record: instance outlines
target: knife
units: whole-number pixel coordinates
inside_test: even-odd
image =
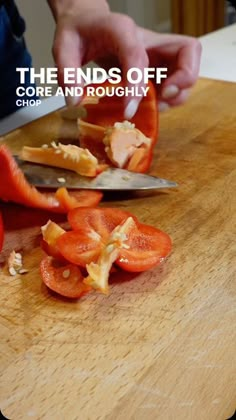
[[[177,187],[178,185],[174,182],[164,179],[148,175],[128,171],[123,169],[115,168],[109,168],[94,178],[90,178],[78,175],[74,172],[67,170],[23,161],[14,155],[15,160],[30,184],[42,188],[58,188],[63,186],[69,189],[88,189],[106,191],[111,191],[120,190],[124,191],[147,190],[153,190],[157,189]]]

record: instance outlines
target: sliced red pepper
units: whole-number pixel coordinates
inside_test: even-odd
[[[100,236],[94,231],[74,231],[74,230],[65,233],[57,239],[57,246],[60,253],[66,260],[74,264],[78,265],[82,267],[86,267],[86,265],[92,261],[96,261],[100,254],[102,250],[103,246],[103,242]]]
[[[145,136],[151,138],[151,144],[146,153],[143,153],[141,157],[138,158],[136,164],[134,159],[130,168],[130,170],[138,172],[144,172],[148,171],[152,161],[154,147],[157,141],[158,133],[158,117],[157,98],[155,89],[151,81],[149,84],[149,90],[146,97],[143,98],[140,104],[137,112],[130,122],[135,124],[135,127],[141,131]],[[120,122],[124,121],[125,99],[115,95],[111,97],[106,96],[102,98],[100,98],[98,104],[89,104],[85,105],[87,116],[83,120],[89,123],[106,128],[113,126],[116,122]],[[101,151],[104,146],[101,139],[96,142],[88,135],[82,138],[83,147],[92,148],[93,152],[97,157],[101,156]],[[90,85],[93,87],[103,86],[104,87],[115,87],[108,82],[106,82],[100,85]],[[124,86],[123,82],[121,84],[115,86]]]
[[[121,248],[117,259],[116,264],[127,271],[138,272],[144,271],[160,263],[171,251],[171,241],[169,236],[165,233],[154,227],[139,223],[136,217],[132,215],[128,212],[113,208],[82,208],[73,210],[68,215],[68,220],[73,230],[65,233],[60,236],[57,241],[57,245],[60,252],[66,260],[84,267],[88,263],[96,261],[106,243],[115,227],[124,223],[130,216],[134,221],[133,227],[128,233],[127,239],[125,243],[130,248],[126,249]]]
[[[64,188],[64,192],[55,194],[56,193],[42,193],[28,183],[23,173],[20,169],[8,148],[4,144],[0,148],[0,169],[3,176],[0,182],[0,199],[4,201],[10,201],[30,207],[37,208],[60,213],[67,213],[68,210],[76,207],[85,206],[96,206],[100,201],[102,197],[102,193],[98,191],[77,191],[68,193]]]
[[[80,207],[90,207],[97,206],[101,200],[103,195],[100,191],[86,190],[68,191],[65,187],[61,187],[56,191],[55,196],[58,200],[60,202],[60,206],[67,212],[70,210]]]
[[[68,261],[83,267],[92,260],[96,259],[99,255],[102,249],[101,237],[94,231],[93,232],[85,230],[77,231],[71,231],[67,232],[54,222],[49,221],[46,225],[42,227],[43,238],[41,242],[41,247],[47,255],[51,256],[60,261],[64,262]],[[61,254],[60,249],[62,247],[64,253],[67,257],[66,258]],[[71,257],[71,247],[75,248],[73,254]]]
[[[84,267],[89,263],[96,260],[100,254],[103,247],[114,228],[124,222],[129,217],[137,218],[130,213],[119,209],[109,208],[94,208],[94,209],[83,207],[85,208],[75,209],[68,213],[68,220],[73,230],[65,233],[58,238],[57,243],[58,250],[66,260]]]
[[[0,214],[0,253],[1,251],[3,246],[4,236],[4,229],[2,217],[1,212]]]
[[[80,270],[77,266],[71,264],[61,265],[57,261],[50,257],[46,257],[41,261],[40,268],[41,276],[44,283],[49,289],[57,293],[62,296],[69,298],[79,298],[84,294],[91,290],[92,288],[83,283],[83,276]]]
[[[130,231],[126,243],[129,247],[128,249],[120,248],[119,256],[116,262],[117,265],[126,271],[133,272],[140,272],[145,271],[161,263],[166,256],[171,252],[172,244],[170,237],[162,231],[152,226],[139,223]]]
[[[82,231],[89,231],[93,230],[99,235],[106,240],[107,238],[116,226],[124,222],[128,217],[132,217],[133,219],[137,221],[137,217],[131,214],[130,212],[116,208],[102,207],[92,209],[84,207],[84,208],[77,209],[71,210],[68,214],[68,220],[70,225],[73,230]]]

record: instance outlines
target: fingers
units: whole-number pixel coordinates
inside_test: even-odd
[[[69,25],[65,26],[64,22],[58,25],[55,38],[53,50],[55,61],[58,67],[59,83],[62,87],[65,87],[64,78],[64,68],[69,67],[76,68],[81,66],[84,61],[98,60],[111,54],[119,60],[126,82],[127,87],[130,88],[135,86],[139,88],[146,86],[143,82],[143,69],[148,66],[149,62],[148,56],[139,35],[136,25],[133,20],[126,15],[111,13],[108,19],[95,19],[92,24],[90,19],[84,18],[83,24],[77,25],[77,20],[74,20],[75,25]],[[137,110],[142,97],[135,97],[130,94],[126,99],[125,118],[130,119],[133,117]],[[137,83],[133,84],[127,81],[126,76],[129,69],[134,67],[138,69],[142,79],[137,79]],[[70,102],[79,101],[75,98],[69,97]],[[138,77],[134,72],[134,79]],[[142,93],[141,88],[138,93]]]
[[[121,59],[121,63],[124,74],[127,75],[128,70],[132,68],[139,68],[139,75],[144,74],[144,67],[148,67],[148,57],[144,48],[135,46],[131,49],[127,49],[127,45],[126,47],[123,43],[123,47]],[[142,96],[136,97],[129,95],[126,99],[125,118],[130,119],[134,116],[138,108],[139,104],[142,99]],[[142,76],[142,80],[136,84],[132,84],[126,80],[127,87],[130,88],[136,87],[139,88],[139,93],[142,93],[141,87],[145,88]],[[135,72],[133,75],[133,80],[136,80],[137,75]]]
[[[198,40],[190,37],[171,35],[163,35],[138,28],[132,19],[125,15],[111,13],[108,18],[95,19],[91,24],[91,18],[79,25],[76,19],[68,25],[64,22],[58,24],[54,42],[53,51],[55,61],[58,67],[58,74],[59,84],[65,88],[67,83],[64,79],[64,70],[66,66],[75,69],[81,67],[83,62],[102,58],[111,55],[117,58],[122,68],[127,87],[131,90],[135,85],[140,93],[144,92],[140,89],[145,87],[143,80],[144,69],[148,67],[161,65],[165,62],[170,71],[168,78],[163,83],[160,90],[160,108],[182,104],[188,96],[188,90],[197,80],[200,64],[201,46]],[[125,118],[130,120],[137,111],[142,96],[136,97],[130,94],[126,99]],[[131,68],[137,68],[138,71],[133,73],[133,83],[127,80],[126,75]],[[75,98],[70,97],[67,101],[74,104],[79,102],[79,97]],[[155,64],[151,61],[155,58]]]
[[[127,81],[126,81],[128,88],[135,87],[139,88],[139,93],[142,93],[141,87],[145,88],[145,84],[143,80],[144,68],[147,67],[149,63],[147,54],[144,48],[140,47],[134,47],[128,51],[124,43],[123,54],[121,58],[121,63],[125,76],[130,68],[136,68],[140,70],[138,74],[142,75],[142,79],[138,83],[134,85]],[[133,96],[131,100],[130,95],[127,98],[126,103],[127,105],[125,111],[125,118],[130,119],[134,116],[138,108],[139,104],[142,99],[142,96],[136,97]],[[137,80],[136,79],[137,74],[135,72],[133,80]]]
[[[161,98],[158,104],[159,111],[162,112],[166,111],[167,110],[171,107],[177,106],[183,104],[188,99],[190,92],[190,90],[188,89],[184,89],[180,91],[178,95],[173,98],[170,98],[168,102],[164,101]]]
[[[172,106],[178,105],[184,102],[188,98],[187,89],[192,87],[197,80],[199,72],[201,52],[201,45],[198,40],[192,38],[186,39],[186,45],[180,46],[177,55],[176,62],[174,65],[174,71],[163,84],[161,91],[161,101],[165,102]]]
[[[71,87],[75,86],[74,83],[69,83],[69,80],[64,79],[64,68],[70,68],[75,69],[81,67],[82,59],[82,51],[80,38],[76,30],[71,27],[70,28],[65,26],[61,27],[59,26],[56,31],[53,47],[53,54],[55,62],[58,68],[58,83],[64,90],[66,86]],[[75,105],[80,102],[80,97],[72,96],[66,96],[65,98],[68,105]],[[75,84],[82,87],[82,82],[81,84]],[[76,74],[72,77],[75,78]]]
[[[139,88],[139,92],[142,93],[141,87],[145,88],[145,85],[143,81],[144,68],[149,66],[149,61],[148,56],[138,32],[137,27],[133,20],[127,16],[123,15],[116,15],[116,24],[112,28],[113,48],[119,60],[126,82],[127,87],[130,88],[135,86]],[[126,100],[125,118],[130,119],[135,115],[142,97],[136,97],[129,95]],[[131,68],[139,68],[140,80],[136,72],[133,73],[132,78],[135,82],[137,79],[137,83],[133,84],[128,81],[126,77],[127,73]]]
[[[171,106],[179,105],[187,99],[188,93],[188,89],[192,87],[198,78],[201,54],[201,43],[196,39],[188,36],[173,34],[160,34],[140,27],[139,30],[143,37],[145,47],[148,52],[151,67],[164,66],[168,68],[168,78],[163,82],[161,86],[156,86],[159,93],[160,108],[164,110]]]

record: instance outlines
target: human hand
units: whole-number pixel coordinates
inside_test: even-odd
[[[168,76],[159,87],[157,84],[157,88],[159,95],[159,106],[160,110],[164,110],[171,106],[179,105],[185,102],[189,93],[189,89],[194,85],[197,80],[199,71],[201,55],[201,43],[195,38],[187,36],[172,34],[161,34],[141,28],[139,28],[143,43],[149,59],[149,67],[168,67]]]
[[[160,85],[156,84],[156,89],[158,93],[158,101],[160,111],[164,111],[170,107],[179,105],[184,103],[188,97],[190,88],[194,85],[198,78],[202,48],[200,42],[195,38],[188,36],[173,34],[162,34],[139,27],[139,48],[144,49],[148,57],[148,67],[164,67],[168,69],[167,77]],[[118,64],[109,57],[101,63],[106,67]]]
[[[142,71],[144,67],[148,67],[148,57],[144,47],[140,46],[139,31],[132,19],[125,15],[110,12],[108,8],[96,9],[96,12],[91,13],[86,8],[83,13],[78,6],[74,5],[71,9],[65,11],[56,16],[56,29],[53,50],[54,59],[58,67],[58,74],[59,84],[64,88],[64,68],[69,67],[73,68],[80,67],[86,64],[90,61],[95,61],[100,62],[105,61],[111,64],[114,58],[118,61],[125,76],[129,68],[134,67],[138,67]],[[140,99],[126,97],[126,103],[125,118],[130,119],[136,113]],[[79,100],[79,98],[69,98],[70,104],[75,105]],[[145,86],[142,82],[138,86]],[[71,4],[76,3],[71,0]]]
[[[54,6],[58,4],[65,7],[56,8],[54,15],[57,23],[53,48],[53,53],[59,72],[59,84],[64,87],[64,80],[63,76],[65,67],[79,68],[91,61],[96,61],[106,68],[113,67],[119,65],[125,75],[130,67],[138,67],[142,70],[146,67],[168,67],[168,77],[161,86],[157,85],[157,89],[159,93],[159,104],[161,111],[165,108],[183,103],[187,98],[188,90],[197,80],[200,62],[201,48],[199,41],[193,38],[179,35],[173,35],[159,34],[136,26],[133,20],[126,15],[111,13],[105,0],[97,0],[96,4],[93,0],[75,0],[49,0]],[[135,113],[142,98],[133,98],[127,97],[126,102],[125,118],[130,119]],[[70,98],[70,104],[76,104],[80,98]]]

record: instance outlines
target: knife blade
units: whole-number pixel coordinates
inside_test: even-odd
[[[14,156],[19,167],[20,167],[29,183],[37,187],[46,188],[58,188],[63,186],[69,189],[88,189],[106,191],[113,191],[120,190],[124,191],[147,190],[178,187],[177,183],[164,179],[148,175],[128,171],[123,169],[115,168],[109,168],[94,178],[90,178],[78,175],[74,172],[68,170],[22,161],[19,157]]]

